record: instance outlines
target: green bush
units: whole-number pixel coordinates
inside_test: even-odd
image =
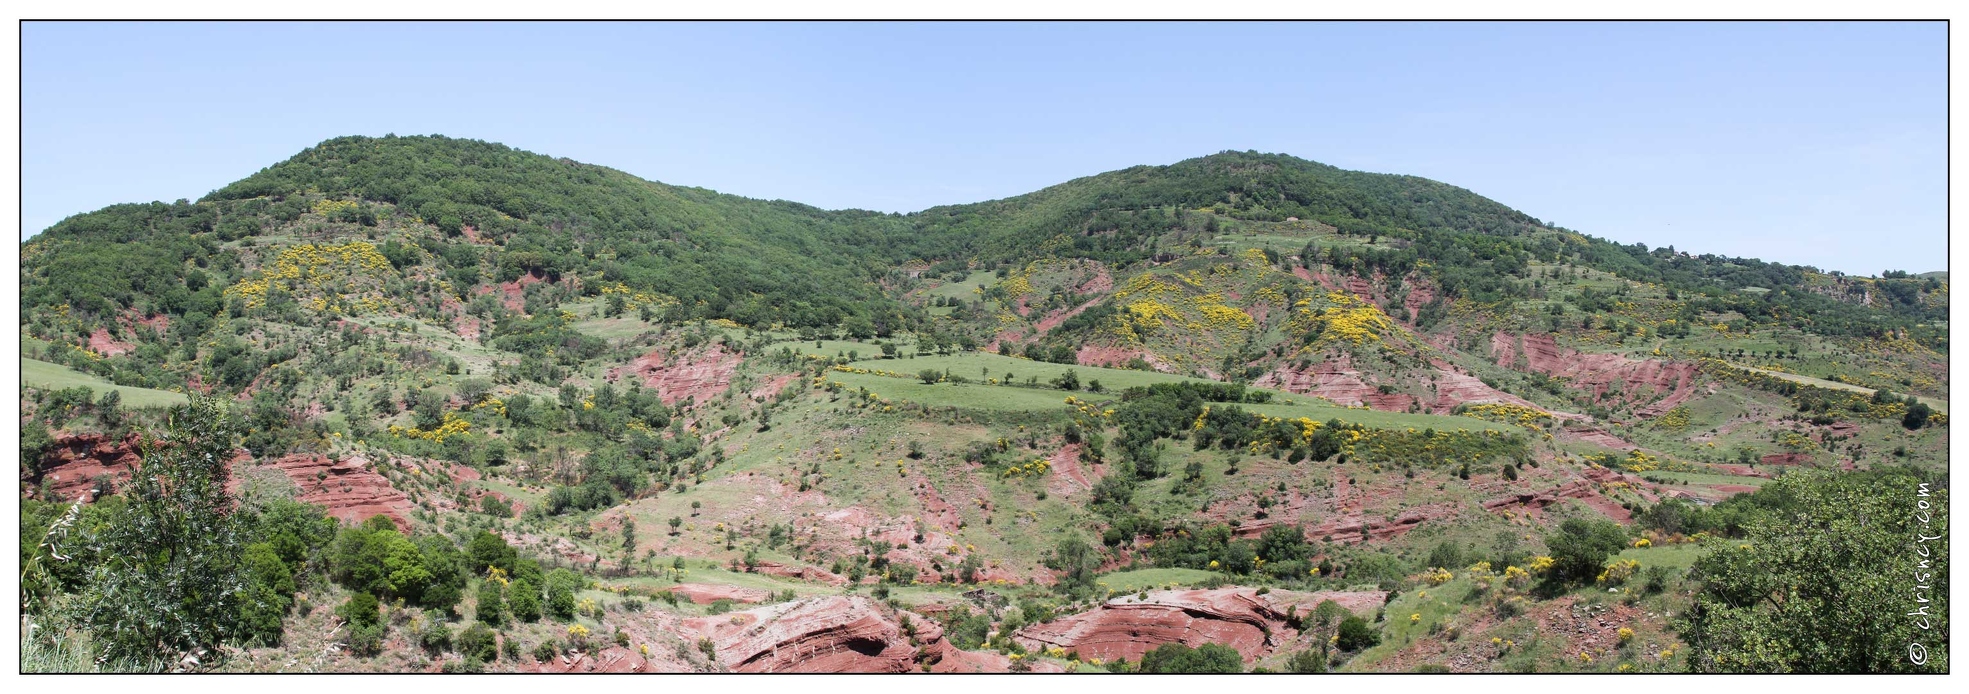
[[[1380,636],[1367,621],[1356,615],[1350,614],[1340,622],[1336,646],[1343,651],[1353,652],[1372,647],[1380,643]]]
[[[498,635],[485,623],[475,623],[459,633],[457,640],[458,651],[467,658],[487,662],[493,662],[497,660],[499,653]]]
[[[1180,643],[1166,643],[1144,654],[1137,670],[1142,673],[1165,674],[1188,673],[1243,673],[1242,656],[1235,650],[1220,644],[1205,644],[1198,648],[1192,649]]]
[[[515,620],[529,623],[538,621],[542,616],[541,590],[529,579],[517,579],[506,589],[507,609]]]
[[[433,620],[418,635],[418,645],[428,653],[434,656],[450,649],[452,642],[452,632],[443,621]]]
[[[1623,549],[1626,543],[1626,533],[1619,525],[1607,520],[1568,519],[1562,523],[1558,532],[1547,536],[1545,540],[1554,562],[1550,575],[1552,579],[1561,583],[1591,582],[1597,576],[1609,558]]]
[[[367,624],[365,625],[351,625],[347,642],[350,652],[359,657],[373,657],[381,652],[385,628],[380,624]]]
[[[546,612],[556,620],[565,622],[574,619],[577,604],[574,594],[584,585],[580,576],[566,569],[557,569],[547,575],[546,595]]]
[[[366,592],[358,592],[337,608],[336,613],[352,626],[372,626],[380,624],[381,618],[379,602],[375,596]]]
[[[557,643],[551,638],[536,645],[532,652],[532,656],[538,663],[547,663],[559,656],[559,648]]]

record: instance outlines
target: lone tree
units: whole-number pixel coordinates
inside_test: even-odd
[[[125,492],[126,505],[89,540],[91,553],[104,561],[94,569],[78,605],[77,616],[90,633],[97,653],[112,662],[174,662],[187,655],[208,659],[218,647],[242,633],[240,602],[248,582],[242,566],[243,533],[225,488],[228,467],[241,435],[239,426],[219,399],[194,396],[190,403],[172,410],[163,439],[148,439],[140,445],[141,465]]]
[[[1695,562],[1689,577],[1699,586],[1694,603],[1675,624],[1688,647],[1688,667],[1695,672],[1829,673],[1948,672],[1948,488],[1904,472],[1835,473],[1799,470],[1766,485],[1757,495],[1771,494],[1783,502],[1748,522],[1744,538],[1727,542]]]

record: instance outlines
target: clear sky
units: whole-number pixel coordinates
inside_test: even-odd
[[[1617,241],[1775,260],[1861,274],[1946,269],[1946,27],[1941,24],[1278,23],[1274,24],[26,24],[22,33],[23,237],[70,215],[115,203],[197,197],[335,135],[436,134],[482,139],[607,166],[657,181],[824,206],[900,211],[1015,195],[1084,175],[1140,164],[1163,164],[1228,149],[1286,153],[1346,168],[1418,175],[1465,187],[1544,220]]]

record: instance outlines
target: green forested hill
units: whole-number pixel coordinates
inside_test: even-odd
[[[828,211],[785,201],[762,201],[646,181],[618,171],[472,140],[393,136],[332,139],[191,203],[122,205],[69,218],[25,244],[23,289],[30,304],[65,304],[97,314],[142,304],[169,312],[212,311],[203,274],[229,272],[229,260],[215,256],[221,244],[276,232],[329,200],[328,222],[358,229],[388,222],[437,230],[427,247],[455,284],[510,281],[529,271],[553,279],[565,273],[676,298],[680,318],[724,318],[755,326],[823,327],[850,323],[880,334],[904,328],[918,318],[882,293],[879,283],[895,266],[918,259],[940,272],[1023,263],[1038,257],[1087,258],[1121,266],[1154,258],[1176,246],[1199,243],[1229,227],[1300,219],[1367,243],[1298,249],[1357,274],[1403,275],[1421,267],[1448,295],[1488,303],[1534,295],[1528,262],[1566,262],[1691,292],[1692,308],[1828,334],[1877,335],[1901,328],[1942,340],[1922,325],[1943,318],[1946,304],[1926,297],[1941,281],[1903,276],[1875,281],[1882,300],[1809,268],[1622,245],[1543,225],[1537,219],[1460,188],[1422,178],[1348,171],[1284,155],[1228,152],[1162,166],[1143,166],[1087,177],[1014,198],[931,209],[905,216],[853,210]],[[481,243],[462,249],[467,227]]]

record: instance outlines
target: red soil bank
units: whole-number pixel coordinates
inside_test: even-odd
[[[111,440],[98,433],[73,433],[57,432],[53,438],[54,444],[41,462],[41,474],[33,475],[33,466],[20,465],[24,488],[29,496],[39,493],[39,487],[45,481],[50,488],[52,497],[44,501],[68,502],[76,500],[91,501],[97,496],[95,480],[106,475],[113,479],[112,484],[120,486],[126,483],[139,461],[135,448],[138,438],[133,434],[122,440]]]
[[[1767,465],[1797,465],[1806,464],[1812,461],[1812,457],[1809,453],[1785,453],[1765,455],[1760,458],[1761,463]]]
[[[1059,309],[1051,312],[1044,318],[1036,323],[1035,332],[1035,337],[1043,335],[1061,324],[1068,319],[1099,303],[1101,299],[1093,299],[1070,309]]]
[[[134,346],[128,343],[115,340],[108,332],[106,328],[98,327],[90,336],[88,342],[89,349],[104,356],[115,356],[127,353],[133,350]]]
[[[1103,346],[1089,344],[1081,346],[1076,356],[1076,362],[1081,365],[1092,366],[1119,367],[1136,358],[1144,358],[1144,352],[1138,348]]]
[[[1140,660],[1143,654],[1165,643],[1180,643],[1193,648],[1209,643],[1232,647],[1250,662],[1291,641],[1297,633],[1284,623],[1285,613],[1249,587],[1228,589],[1157,591],[1148,593],[1145,601],[1132,596],[1113,599],[1093,610],[1022,628],[1014,637],[1030,650],[1058,647],[1087,658]]]
[[[297,500],[326,507],[329,515],[347,523],[360,523],[375,515],[386,515],[403,531],[409,528],[407,517],[412,507],[409,497],[389,484],[388,480],[371,468],[367,460],[361,456],[352,456],[339,462],[314,454],[292,454],[264,464],[281,470],[301,489]]]
[[[1576,499],[1616,521],[1628,522],[1632,515],[1624,508],[1599,493],[1599,483],[1622,481],[1639,485],[1641,480],[1611,470],[1601,469],[1589,469],[1582,472],[1585,477],[1543,491],[1521,492],[1489,499],[1482,504],[1485,509],[1494,511],[1513,507],[1536,510],[1545,508],[1567,498]]]
[[[1600,429],[1584,425],[1569,424],[1560,429],[1558,438],[1562,440],[1587,442],[1613,449],[1624,451],[1636,449],[1635,445],[1619,438],[1610,433]]]
[[[627,367],[619,367],[610,371],[608,377],[612,380],[631,373],[643,380],[645,386],[656,389],[665,404],[670,405],[688,398],[703,401],[724,392],[730,385],[731,378],[742,358],[739,354],[724,351],[721,346],[715,344],[686,356],[666,365],[661,350],[653,351],[635,360]]]

